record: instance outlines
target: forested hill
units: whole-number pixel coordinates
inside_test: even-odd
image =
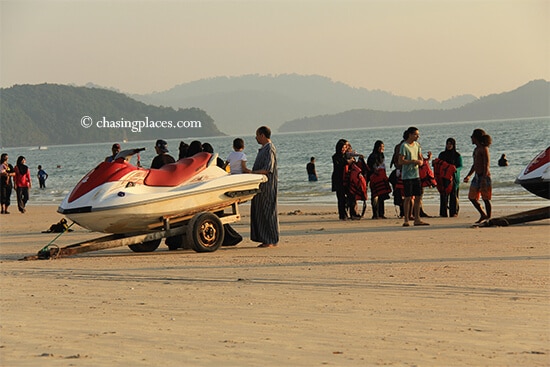
[[[0,146],[6,147],[23,146],[37,146],[119,141],[151,140],[162,138],[182,138],[224,135],[219,130],[210,116],[203,110],[196,108],[177,109],[148,105],[130,98],[123,94],[103,89],[50,84],[16,85],[12,87],[0,89]]]
[[[338,130],[352,128],[387,126],[418,125],[428,123],[454,122],[539,117],[545,117],[550,116],[550,82],[543,80],[534,80],[512,91],[503,93],[486,96],[458,108],[443,110],[419,110],[404,112],[381,111],[369,109],[356,109],[336,114],[302,118],[286,122],[279,128],[280,132],[327,130]]]

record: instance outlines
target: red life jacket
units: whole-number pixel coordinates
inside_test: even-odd
[[[388,177],[387,177],[385,169],[379,168],[370,174],[370,185],[371,193],[373,197],[391,193],[391,189]]]
[[[438,184],[437,183],[435,179],[434,173],[429,165],[427,160],[423,160],[423,164],[419,168],[419,174],[421,181],[422,188],[423,187],[434,187]]]
[[[357,163],[353,162],[353,163],[345,168],[344,173],[344,187],[346,187],[349,193],[355,195],[357,200],[367,200],[367,185],[366,180],[361,169]]]
[[[439,192],[447,195],[451,193],[453,189],[453,185],[454,175],[456,171],[456,167],[438,158],[433,161],[433,163],[435,176],[437,183],[436,187]]]

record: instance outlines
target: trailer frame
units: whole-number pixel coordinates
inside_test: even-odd
[[[224,231],[223,226],[227,224],[238,222],[241,218],[237,201],[226,207],[208,211],[203,211],[191,214],[162,217],[162,227],[149,231],[141,233],[121,234],[113,234],[60,247],[51,242],[45,246],[35,255],[26,256],[19,260],[37,260],[54,259],[71,256],[84,253],[103,250],[125,246],[132,246],[158,240],[159,245],[161,239],[171,237],[184,236],[194,242],[182,248],[192,248],[197,252],[213,252],[217,250],[223,241]],[[210,227],[203,229],[209,233],[202,233],[203,236],[210,234],[216,236],[216,231],[222,233],[217,233],[221,238],[216,238],[213,246],[206,246],[196,243],[197,237],[201,237],[201,233],[191,235],[192,231],[197,231],[194,224],[196,219],[206,215],[211,221],[215,222],[219,221],[220,226],[217,226],[218,223],[211,223],[215,228]],[[158,246],[157,244],[152,250],[136,251],[139,252],[153,252]],[[227,208],[231,208],[231,212],[226,214],[221,212]],[[60,236],[58,235],[54,240]]]

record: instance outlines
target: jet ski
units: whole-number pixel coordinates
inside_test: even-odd
[[[520,174],[516,179],[515,183],[519,184],[532,193],[542,198],[550,199],[550,146],[535,157]]]
[[[146,169],[129,164],[131,157],[146,148],[124,150],[119,153],[112,162],[102,162],[83,177],[61,203],[58,212],[83,227],[93,231],[116,234],[140,233],[163,228],[167,219],[174,223],[186,220],[200,212],[216,212],[233,205],[252,199],[259,191],[260,184],[267,181],[267,176],[258,174],[230,174],[216,165],[217,156],[206,152],[202,152],[188,158],[181,159],[175,163],[166,165],[159,169]]]

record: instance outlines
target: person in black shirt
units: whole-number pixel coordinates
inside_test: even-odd
[[[310,162],[306,165],[306,169],[308,174],[308,180],[311,181],[318,181],[318,178],[316,173],[315,164],[315,157],[311,157],[310,160]]]
[[[502,154],[499,160],[498,159],[498,164],[499,166],[504,167],[509,165],[508,161],[506,157],[506,154]]]
[[[155,148],[157,155],[152,161],[151,168],[156,169],[160,168],[166,164],[175,163],[175,159],[170,155],[168,153],[167,142],[161,139],[156,141]]]
[[[114,161],[114,159],[121,150],[121,148],[120,144],[116,143],[112,145],[112,155],[105,158],[104,162],[108,162],[110,163]]]

